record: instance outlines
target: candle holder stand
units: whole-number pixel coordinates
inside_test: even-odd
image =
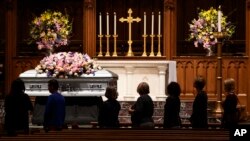
[[[215,112],[216,116],[221,117],[223,112],[222,103],[221,105],[222,99],[222,41],[224,37],[225,34],[222,32],[215,32],[214,35],[216,39],[217,37],[217,97],[216,108],[214,112]]]
[[[108,35],[105,35],[105,36],[107,39],[107,50],[105,56],[105,57],[109,57],[110,56],[109,47],[109,38],[112,36]]]
[[[146,39],[147,35],[145,34],[141,36],[145,39],[144,40],[143,52],[142,56],[145,57],[147,56],[146,51]]]
[[[100,38],[99,42],[100,46],[99,44],[100,47],[98,55],[98,57],[102,57],[103,56],[102,49],[102,40],[103,34],[102,36],[101,34],[97,36]]]
[[[117,39],[118,35],[113,35],[114,39],[114,52],[112,56],[113,57],[117,57],[117,51],[116,50],[117,46],[116,42],[117,44]]]
[[[155,35],[152,34],[150,35],[151,39],[151,52],[149,56],[152,57],[154,57],[154,39]]]
[[[157,34],[158,40],[158,52],[156,56],[158,57],[162,57],[161,56],[160,46],[161,42],[160,43],[161,39],[159,39],[163,36],[159,34],[158,36]]]

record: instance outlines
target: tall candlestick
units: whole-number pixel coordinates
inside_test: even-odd
[[[116,35],[116,12],[114,12],[114,35]]]
[[[152,12],[152,24],[151,35],[155,34],[154,33],[154,12]]]
[[[109,13],[107,13],[107,35],[109,35]]]
[[[101,13],[100,11],[99,18],[99,34],[102,35],[102,18]]]
[[[160,32],[161,28],[161,13],[159,11],[158,22],[158,35],[162,34],[160,33],[161,31]]]
[[[146,35],[146,12],[144,12],[144,35]]]
[[[222,15],[220,6],[219,5],[218,16],[218,32],[221,32],[221,17]]]

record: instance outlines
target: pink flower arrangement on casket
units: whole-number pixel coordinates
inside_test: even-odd
[[[40,61],[40,64],[34,69],[39,73],[47,73],[47,76],[50,77],[61,77],[65,78],[72,77],[77,77],[82,75],[83,74],[89,74],[93,73],[98,70],[102,68],[97,64],[95,60],[91,59],[87,54],[83,54],[76,52],[58,52],[60,53],[55,53],[45,57]]]

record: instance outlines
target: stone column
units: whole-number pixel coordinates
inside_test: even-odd
[[[136,69],[132,66],[125,66],[126,72],[126,94],[125,92],[126,96],[124,96],[124,100],[134,100],[135,96],[133,96],[133,91],[135,91],[131,88],[133,88],[133,82],[132,84],[133,80],[134,69]]]
[[[165,83],[166,79],[166,72],[167,66],[158,66],[157,69],[158,67],[159,77],[159,84],[158,93],[156,97],[156,99],[160,101],[164,101],[166,97],[165,93],[166,87],[166,81]]]

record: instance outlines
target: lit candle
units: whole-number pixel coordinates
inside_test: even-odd
[[[218,32],[221,32],[221,18],[222,14],[220,9],[220,5],[219,7],[218,14]]]
[[[144,12],[144,35],[146,35],[146,12]]]
[[[159,11],[158,22],[159,22],[158,25],[158,35],[162,34],[160,33],[161,27],[161,13]]]
[[[116,12],[114,12],[114,35],[116,35]]]
[[[155,34],[154,33],[154,13],[152,11],[152,24],[151,35]]]
[[[99,34],[102,35],[102,18],[101,13],[100,11],[99,18]]]
[[[107,35],[109,35],[109,14],[107,12]]]

